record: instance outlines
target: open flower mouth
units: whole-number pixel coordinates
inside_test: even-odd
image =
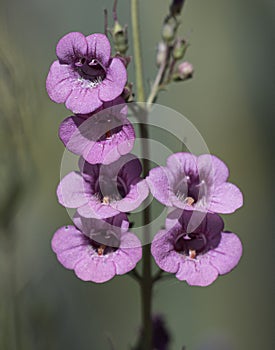
[[[122,178],[122,177],[118,176],[117,179],[112,179],[108,177],[102,176],[97,182],[95,186],[95,192],[97,195],[101,203],[106,204],[120,200],[126,197],[129,191],[128,187]]]
[[[116,233],[112,231],[108,230],[104,231],[93,233],[90,238],[90,244],[94,250],[95,250],[98,255],[98,256],[102,256],[115,252],[118,248],[120,244],[120,239]]]
[[[94,87],[100,84],[106,77],[106,73],[105,69],[100,62],[96,59],[89,59],[82,57],[74,64],[77,71],[82,79],[88,80],[92,83],[92,87]]]
[[[205,181],[204,180],[200,180],[199,175],[197,174],[190,173],[182,179],[181,179],[177,181],[176,182],[174,186],[174,192],[176,196],[187,204],[191,206],[195,204],[202,199],[206,197],[207,190]]]
[[[206,252],[209,250],[207,238],[206,238],[205,234],[201,233],[181,233],[176,239],[174,243],[174,247],[176,251],[187,256],[188,256],[193,259],[198,255]]]

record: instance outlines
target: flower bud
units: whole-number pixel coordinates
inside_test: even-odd
[[[117,20],[115,23],[113,29],[111,30],[112,38],[113,36],[114,47],[116,51],[123,55],[127,52],[128,48],[128,38],[127,27],[122,27]]]
[[[180,75],[185,77],[190,76],[192,76],[193,72],[193,65],[190,63],[186,61],[182,62],[178,67],[178,71]]]
[[[175,43],[173,50],[173,56],[175,60],[177,60],[182,59],[186,51],[187,46],[185,40],[178,38]]]
[[[183,61],[178,67],[177,71],[173,77],[173,80],[176,81],[182,81],[188,79],[192,77],[194,71],[193,66],[192,64],[186,61]]]
[[[134,101],[134,95],[132,90],[133,86],[133,84],[131,83],[127,83],[122,93],[122,97],[125,101],[126,102],[130,102]]]
[[[170,6],[170,12],[172,16],[175,16],[180,14],[185,0],[173,0],[172,4]]]
[[[166,53],[167,49],[166,44],[162,41],[158,43],[156,59],[156,63],[158,67],[162,65],[166,59]]]
[[[162,36],[163,40],[167,42],[171,42],[175,37],[176,30],[178,26],[178,24],[177,20],[173,17],[168,17],[164,22],[162,30]]]

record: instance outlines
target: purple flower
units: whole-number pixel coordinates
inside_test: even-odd
[[[98,283],[102,283],[111,279],[116,275],[121,275],[127,273],[133,269],[142,256],[142,248],[139,240],[133,233],[127,232],[129,224],[124,213],[107,220],[85,219],[77,215],[74,219],[75,226],[70,226],[62,227],[56,231],[52,240],[52,249],[57,255],[58,260],[65,268],[74,270],[76,275],[81,279],[85,281],[90,281]]]
[[[57,190],[58,201],[64,206],[68,208],[77,208],[78,213],[82,216],[88,218],[96,218],[101,219],[111,217],[122,212],[130,212],[137,208],[149,194],[149,190],[146,181],[140,178],[142,167],[140,162],[136,157],[131,154],[127,154],[108,166],[99,164],[92,165],[86,162],[81,158],[79,164],[80,168],[80,172],[71,172],[61,180]]]
[[[167,221],[167,228],[158,232],[152,241],[151,251],[158,266],[163,270],[170,273],[174,273],[179,280],[184,280],[190,285],[203,286],[207,286],[214,282],[218,276],[230,272],[238,263],[242,254],[242,245],[238,237],[233,233],[223,231],[224,225],[223,221],[217,214],[209,213],[205,214],[195,211],[183,211],[180,218],[177,210],[171,213]],[[175,218],[178,218],[175,225]]]
[[[102,106],[103,102],[111,101],[121,95],[127,80],[127,72],[125,67],[119,58],[110,58],[111,48],[108,38],[102,34],[93,34],[86,37],[81,33],[76,32],[72,32],[61,38],[56,47],[56,54],[58,58],[51,66],[47,79],[46,86],[48,94],[53,101],[59,103],[65,103],[66,107],[76,114],[87,114],[92,112]]]
[[[206,155],[196,156],[189,153],[176,153],[167,158],[167,167],[157,167],[151,170],[146,180],[154,197],[166,206],[184,209],[195,209],[220,213],[231,213],[243,205],[243,199],[242,194],[236,186],[227,181],[229,174],[228,168],[221,160],[214,156],[210,155]]]
[[[131,151],[134,145],[135,137],[135,132],[133,126],[127,118],[127,107],[126,103],[120,104],[123,100],[119,98],[114,101],[104,104],[104,109],[87,118],[84,116],[72,116],[65,119],[61,124],[59,130],[59,135],[66,148],[75,154],[83,156],[84,159],[91,164],[95,164],[99,163],[106,164],[110,164]]]

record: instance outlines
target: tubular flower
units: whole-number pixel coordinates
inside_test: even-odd
[[[146,181],[140,177],[142,167],[139,159],[131,154],[127,154],[108,166],[99,164],[92,165],[88,163],[81,158],[79,164],[80,172],[71,172],[62,179],[57,189],[57,194],[60,204],[68,208],[77,208],[78,213],[82,216],[88,218],[96,218],[101,219],[111,217],[122,212],[129,212],[139,207],[139,206],[149,194],[149,190]]]
[[[190,285],[203,286],[207,286],[214,282],[218,276],[230,272],[238,263],[242,254],[242,245],[238,237],[233,233],[223,231],[224,225],[223,221],[217,214],[188,211],[183,211],[180,217],[175,211],[170,214],[166,224],[166,229],[158,232],[152,241],[151,251],[158,266],[163,270],[170,273],[174,273],[179,280],[184,280]],[[174,218],[177,218],[176,224]]]
[[[72,32],[61,38],[56,47],[56,53],[58,60],[54,61],[49,72],[46,83],[47,92],[53,101],[59,103],[64,103],[69,110],[76,114],[89,114],[102,106],[103,102],[111,101],[120,96],[127,81],[127,72],[125,66],[119,58],[111,58],[111,47],[108,38],[103,34],[93,34],[86,37],[81,33],[77,32]]]
[[[74,270],[76,275],[81,279],[85,281],[90,281],[98,283],[102,283],[111,279],[116,275],[121,275],[127,273],[133,269],[141,258],[142,254],[142,249],[139,239],[132,233],[128,232],[128,221],[125,214],[121,214],[107,220],[85,219],[76,214],[74,220],[75,226],[70,226],[62,227],[56,231],[52,240],[52,249],[56,254],[59,261],[65,268]]]
[[[174,207],[182,209],[191,210],[195,209],[220,213],[232,213],[243,205],[243,199],[242,194],[238,187],[227,181],[229,175],[229,171],[227,167],[221,160],[214,156],[208,154],[199,156],[188,153],[177,153],[168,157],[167,162],[167,167],[157,167],[151,170],[148,177],[146,179],[153,196],[163,204],[170,207]]]

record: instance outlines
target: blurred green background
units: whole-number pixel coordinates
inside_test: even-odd
[[[140,325],[140,302],[138,288],[134,281],[124,275],[103,285],[96,285],[78,280],[72,272],[64,269],[57,261],[50,247],[51,238],[57,227],[71,223],[66,210],[57,203],[55,189],[59,181],[60,164],[64,148],[57,136],[58,125],[69,113],[63,106],[52,103],[46,95],[45,80],[50,64],[55,58],[55,45],[59,38],[69,31],[79,31],[87,34],[103,31],[103,8],[111,9],[112,1],[30,0],[1,0],[0,5],[0,60],[1,64],[0,115],[1,128],[0,133],[1,160],[0,169],[0,205],[1,225],[0,248],[0,350],[88,349],[99,350],[111,349],[110,338],[116,349],[123,350],[135,341]],[[173,337],[172,349],[179,349],[185,344],[188,350],[211,349],[220,341],[219,349],[245,350],[274,349],[274,257],[272,244],[274,244],[274,147],[274,48],[275,2],[270,0],[223,0],[189,1],[184,7],[181,33],[192,42],[186,57],[195,67],[195,77],[186,83],[174,85],[160,96],[159,103],[175,109],[192,121],[204,138],[211,152],[223,159],[229,166],[231,173],[230,180],[241,188],[245,197],[245,206],[233,215],[224,216],[226,227],[239,235],[244,245],[244,254],[238,267],[230,274],[220,278],[208,288],[192,288],[173,279],[159,284],[155,290],[154,311],[165,316]],[[156,72],[154,57],[156,44],[159,39],[161,23],[169,5],[169,0],[141,0],[140,11],[144,72],[147,89]],[[119,11],[121,22],[130,23],[129,1],[119,0]],[[129,80],[134,80],[132,63]]]

